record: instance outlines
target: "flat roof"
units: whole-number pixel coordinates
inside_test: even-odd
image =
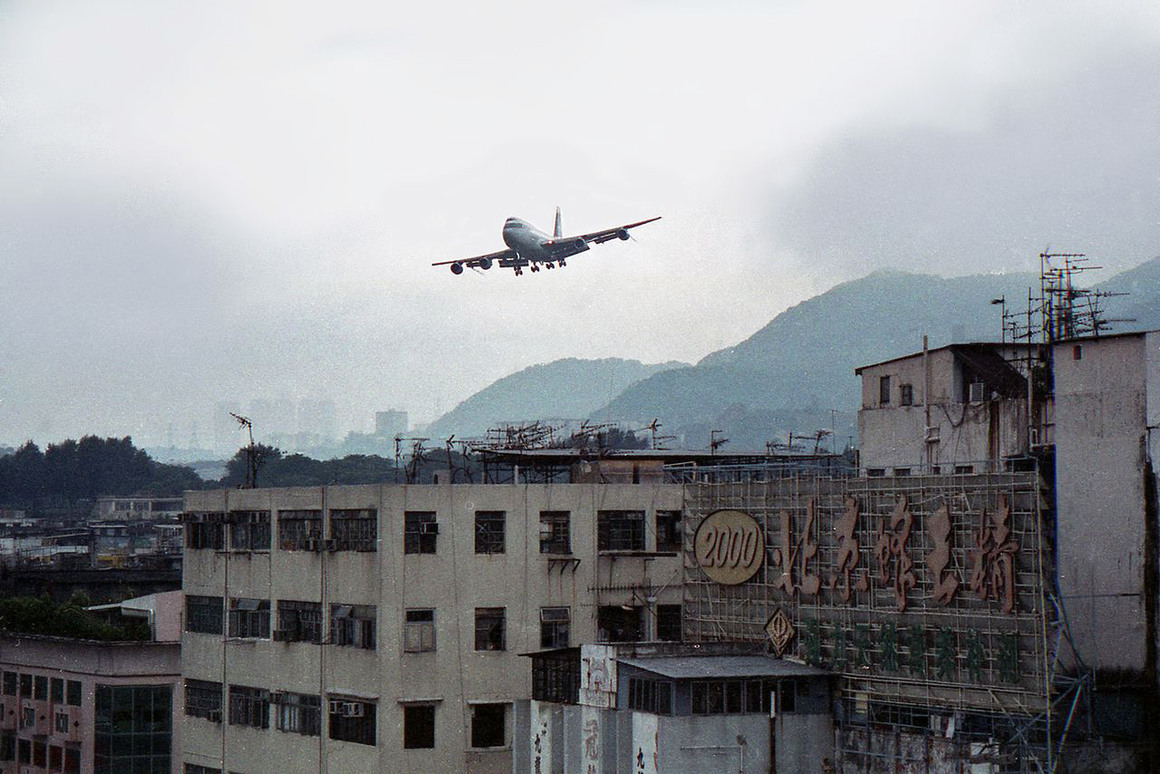
[[[789,677],[828,676],[830,672],[795,661],[759,655],[719,656],[707,655],[703,656],[635,658],[615,658],[619,663],[673,679],[768,677]]]

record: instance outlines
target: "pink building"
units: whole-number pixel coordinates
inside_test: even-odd
[[[125,601],[124,614],[149,618],[154,640],[105,642],[33,635],[0,634],[0,774],[30,774],[34,772],[141,772],[167,774],[181,770],[177,758],[180,703],[180,640],[174,621],[179,620],[180,591]]]

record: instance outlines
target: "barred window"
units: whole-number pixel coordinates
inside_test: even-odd
[[[238,725],[264,729],[269,727],[269,714],[270,696],[269,691],[261,688],[233,685],[229,685],[229,724]]]
[[[505,608],[475,608],[475,651],[501,651],[506,649],[505,622]]]
[[[376,607],[369,605],[356,605],[334,604],[331,607],[331,643],[340,646],[347,646],[372,650],[376,650]]]
[[[319,550],[319,544],[322,539],[322,512],[318,510],[285,510],[278,512],[278,532],[279,548],[283,550]]]
[[[213,634],[221,634],[223,630],[223,597],[191,595],[186,595],[186,613],[185,630],[189,632]]]
[[[328,723],[330,739],[352,742],[369,745],[376,745],[376,706],[374,702],[365,700],[338,698],[330,698],[328,705]]]
[[[187,716],[204,718],[216,722],[220,722],[222,718],[222,683],[190,679],[186,679],[184,684],[185,692],[185,712]]]
[[[321,603],[289,600],[279,600],[277,606],[278,617],[273,639],[277,641],[290,642],[304,642],[321,643],[323,630],[323,617]]]
[[[629,709],[664,715],[672,714],[672,685],[670,681],[647,678],[631,677],[629,681]]]
[[[232,550],[269,550],[271,545],[270,532],[270,515],[268,511],[233,511],[229,513],[230,527],[230,545]]]
[[[671,605],[657,605],[656,638],[661,641],[682,641],[682,608],[680,604]]]
[[[570,535],[570,511],[540,511],[540,553],[547,554],[571,554]]]
[[[692,715],[720,714],[733,714],[767,712],[771,709],[767,693],[777,690],[777,682],[757,679],[749,680],[714,680],[694,681],[691,686],[692,700]],[[792,702],[789,707],[779,707],[778,710],[792,711]],[[789,681],[791,694],[793,681]]]
[[[597,512],[598,551],[645,551],[645,511],[636,511],[607,510]]]
[[[190,512],[183,515],[185,538],[185,544],[188,549],[204,549],[223,550],[225,545],[224,513],[216,512]]]
[[[541,627],[541,648],[564,648],[569,646],[570,624],[570,609],[566,607],[544,607],[540,609]]]
[[[405,511],[404,516],[404,554],[435,554],[437,548],[438,526],[436,513],[428,511]]]
[[[281,731],[310,736],[319,736],[321,732],[321,700],[319,696],[285,692],[274,694],[272,700],[276,706],[276,728]]]
[[[505,552],[505,521],[506,513],[502,511],[475,511],[475,554],[501,554]]]
[[[331,509],[330,514],[330,535],[336,550],[369,552],[377,550],[377,511],[373,509]]]
[[[655,517],[656,533],[656,551],[661,552],[680,552],[682,548],[681,533],[681,511],[658,510]]]
[[[235,598],[230,600],[229,623],[229,636],[237,638],[257,638],[268,639],[270,635],[270,601],[250,598]]]

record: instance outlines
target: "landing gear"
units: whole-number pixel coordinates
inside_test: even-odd
[[[523,272],[522,268],[516,267],[514,270],[515,276],[522,276]]]
[[[567,265],[566,264],[565,260],[561,259],[558,263],[559,267],[563,268]]]
[[[532,263],[534,264],[531,264],[530,268],[533,273],[540,271],[540,268],[538,264]]]

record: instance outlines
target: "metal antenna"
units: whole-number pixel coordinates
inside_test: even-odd
[[[260,463],[259,455],[254,441],[253,430],[253,423],[249,418],[230,412],[229,413],[239,424],[239,426],[244,428],[248,431],[249,443],[246,450],[247,454],[247,471],[246,488],[255,488],[258,470]]]

